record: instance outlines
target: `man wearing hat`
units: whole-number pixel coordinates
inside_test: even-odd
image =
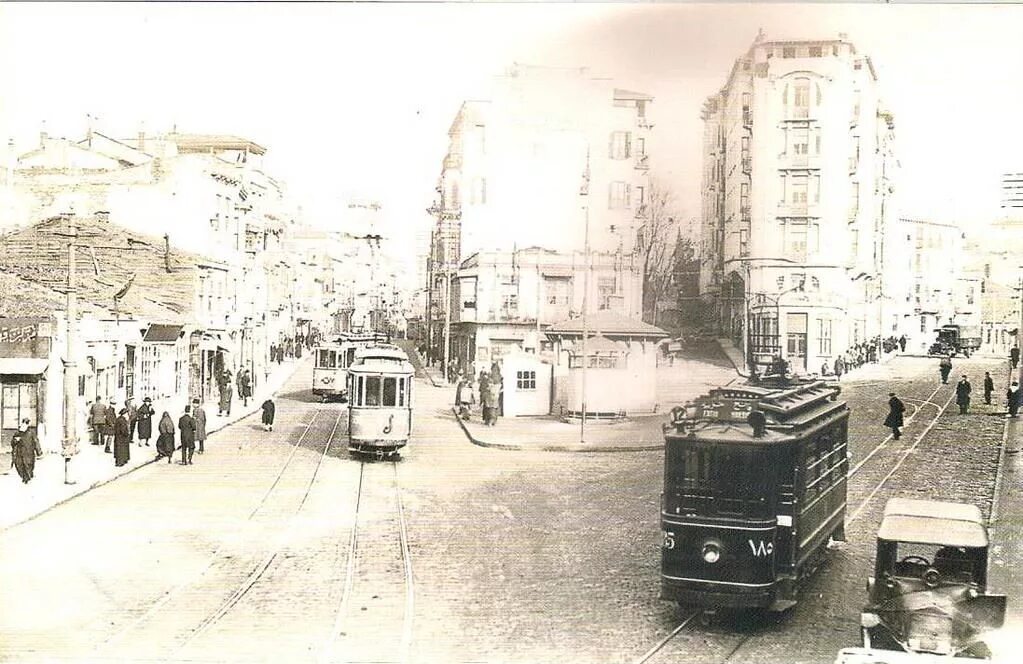
[[[206,414],[198,398],[193,398],[191,407],[193,418],[195,421],[195,438],[198,445],[198,454],[204,454],[204,442],[206,438]]]
[[[895,392],[889,392],[889,412],[883,424],[892,429],[893,437],[897,441],[901,435],[900,428],[904,425],[903,416],[905,409],[903,402],[896,396]]]
[[[97,396],[95,400],[89,407],[89,424],[91,428],[92,439],[90,444],[97,445],[103,444],[103,428],[106,422],[107,408],[100,396]]]
[[[967,376],[963,375],[960,381],[956,386],[956,402],[959,407],[960,414],[967,414],[971,399],[970,395],[972,391],[972,387],[968,380]]]
[[[152,432],[152,418],[155,412],[152,406],[151,398],[147,397],[143,399],[143,405],[136,410],[138,439],[140,448],[144,442],[145,446],[149,446]]]
[[[105,446],[104,453],[112,453],[111,446],[113,442],[117,417],[116,402],[115,398],[111,397],[105,413],[105,419],[101,429],[103,436]]]

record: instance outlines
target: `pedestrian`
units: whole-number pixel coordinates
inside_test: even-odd
[[[173,453],[176,447],[175,440],[175,429],[173,421],[168,412],[165,410],[158,425],[158,437],[156,445],[158,453],[157,460],[166,457],[168,460],[168,464],[172,462]]]
[[[131,431],[129,419],[129,412],[127,408],[122,408],[115,421],[114,448],[114,454],[115,466],[119,467],[125,465],[130,459]]]
[[[1020,358],[1020,348],[1017,346],[1013,346],[1010,351],[1010,360],[1012,369],[1014,370],[1017,368]]]
[[[219,415],[230,417],[233,388],[232,386],[230,373],[226,368],[223,374],[225,378],[220,386]]]
[[[829,375],[829,369],[828,364],[826,361],[821,365],[820,376],[823,377]]]
[[[183,415],[179,419],[178,424],[178,428],[180,432],[181,452],[181,465],[191,465],[195,446],[196,422],[192,415],[190,406],[186,404]]]
[[[949,375],[950,375],[952,368],[952,356],[949,355],[942,358],[939,364],[939,368],[942,384],[947,384]]]
[[[12,462],[22,480],[26,485],[34,476],[35,460],[43,455],[35,428],[30,426],[29,418],[23,418],[12,438]]]
[[[836,379],[840,381],[842,374],[844,373],[846,368],[845,363],[841,355],[835,358],[834,367],[834,372]]]
[[[275,417],[275,405],[271,398],[267,398],[261,405],[262,413],[262,423],[265,431],[272,431]]]
[[[239,373],[237,378],[238,386],[238,392],[239,398],[243,400],[243,406],[247,407],[249,398],[252,396],[251,387],[251,375],[248,369],[242,369]]]
[[[152,431],[152,417],[156,414],[152,406],[151,398],[147,397],[143,399],[143,404],[138,409],[136,413],[137,421],[138,442],[139,446],[150,446],[150,442]]]
[[[962,375],[960,382],[956,386],[956,402],[959,406],[960,414],[966,414],[970,404],[970,395],[972,388],[966,375]]]
[[[900,428],[904,425],[903,415],[905,410],[905,404],[896,396],[895,392],[889,392],[889,411],[887,416],[883,423],[884,426],[892,429],[893,438],[897,441],[901,436]]]
[[[484,410],[485,423],[491,426],[496,426],[496,422],[499,414],[501,391],[501,384],[495,381],[492,375],[488,383],[485,393]]]
[[[985,404],[990,405],[991,403],[991,399],[994,389],[994,384],[989,372],[985,372],[983,387],[984,389],[984,400]]]
[[[89,408],[88,422],[91,428],[91,445],[100,445],[103,441],[103,431],[106,421],[106,406],[101,397],[97,396],[95,400]]]
[[[111,453],[111,446],[113,442],[117,417],[116,404],[115,397],[110,397],[109,404],[106,408],[104,423],[102,429],[103,437],[105,446],[104,453]]]
[[[195,422],[195,437],[198,444],[198,454],[204,454],[204,442],[207,436],[206,426],[207,422],[206,414],[198,398],[193,398],[192,403],[192,411]]]
[[[129,444],[135,437],[137,422],[137,408],[133,403],[133,398],[127,397],[124,406],[127,410],[127,414],[130,432],[129,433]]]
[[[907,338],[905,334],[902,334],[898,340],[900,351],[904,353],[906,348],[907,342]]]
[[[1018,382],[1014,380],[1011,384],[1007,391],[1007,401],[1009,416],[1015,418],[1017,415],[1020,404],[1020,396],[1021,398]]]

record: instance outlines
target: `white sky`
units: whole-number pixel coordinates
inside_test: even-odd
[[[100,117],[99,129],[115,136],[134,136],[142,123],[147,131],[223,132],[245,136],[269,148],[267,169],[285,181],[313,224],[328,225],[350,198],[381,200],[391,223],[403,228],[424,223],[447,143],[446,131],[462,99],[485,97],[489,78],[512,62],[590,67],[597,74],[614,77],[618,86],[654,94],[654,173],[675,187],[685,215],[698,216],[702,126],[698,116],[703,99],[721,87],[735,58],[745,51],[761,27],[769,39],[834,37],[842,31],[874,61],[888,106],[894,111],[902,171],[902,215],[979,223],[997,213],[1000,172],[1023,169],[1023,140],[1018,124],[1023,97],[1023,6],[772,4],[490,4],[111,4],[0,4],[0,142],[13,135],[20,150],[33,147],[43,119],[51,135],[77,137],[84,131],[87,112]]]

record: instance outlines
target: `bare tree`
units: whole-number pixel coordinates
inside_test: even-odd
[[[637,248],[642,261],[643,273],[642,297],[643,301],[643,321],[657,325],[657,305],[671,284],[674,270],[675,257],[681,237],[680,219],[674,192],[662,182],[652,179],[648,191],[648,195],[645,205],[645,221],[639,231],[639,242]]]

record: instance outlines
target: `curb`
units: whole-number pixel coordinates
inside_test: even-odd
[[[46,507],[40,511],[19,521],[0,527],[0,534],[10,529],[29,522],[60,506],[65,504],[95,489],[127,476],[140,469],[163,459],[150,458],[150,459],[119,473],[83,486],[81,490],[76,489],[74,493]],[[208,429],[206,441],[210,439],[212,435],[227,427],[256,414],[260,410],[258,405],[251,411],[241,413],[236,417],[228,419],[218,424],[216,428]],[[298,369],[301,361],[295,363],[294,367],[277,388],[269,394],[274,397],[283,387],[285,382],[291,378]],[[178,444],[173,451],[176,452],[182,448]],[[253,405],[257,400],[253,398]]]
[[[488,442],[475,438],[468,429],[464,422],[458,415],[457,411],[452,406],[451,413],[470,442],[479,447],[513,451],[569,452],[574,453],[610,453],[656,451],[664,450],[663,442],[655,445],[631,446],[603,446],[599,447],[579,444],[575,445],[551,445],[547,444],[527,445]]]

